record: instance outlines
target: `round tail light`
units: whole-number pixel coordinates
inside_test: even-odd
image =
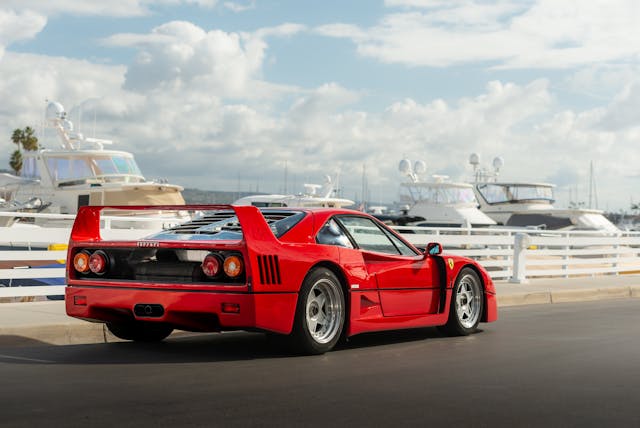
[[[74,256],[73,261],[73,265],[75,270],[80,273],[85,273],[89,271],[89,261],[90,257],[89,253],[85,251],[81,251]]]
[[[213,277],[217,276],[220,272],[221,268],[221,262],[219,257],[214,254],[208,254],[204,259],[202,263],[201,267],[205,275],[209,277]]]
[[[224,261],[224,271],[227,276],[234,278],[242,274],[243,270],[243,263],[241,258],[237,256],[233,255],[227,257]]]
[[[108,265],[108,259],[107,254],[100,250],[96,250],[89,258],[89,268],[94,274],[101,275],[105,273],[107,269]]]

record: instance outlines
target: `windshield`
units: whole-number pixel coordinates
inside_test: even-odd
[[[521,201],[542,201],[548,203],[554,203],[552,188],[548,186],[525,184],[506,184],[486,183],[477,186],[478,190],[487,203],[492,204],[520,202]]]
[[[423,186],[402,185],[400,192],[400,200],[404,203],[414,204],[419,202],[423,202],[437,204],[446,204],[477,203],[475,198],[472,187],[458,187],[428,186]]]
[[[59,156],[47,158],[47,166],[53,182],[80,181],[90,179],[95,179],[104,181],[108,181],[116,179],[129,181],[133,177],[138,181],[143,181],[144,178],[133,157],[122,154],[88,154],[80,156],[66,157]]]

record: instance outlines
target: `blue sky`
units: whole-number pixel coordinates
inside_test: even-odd
[[[133,152],[147,177],[164,177],[177,184],[205,189],[283,191],[283,169],[287,162],[288,190],[301,191],[303,182],[321,182],[324,174],[340,174],[344,197],[360,197],[362,169],[365,165],[372,199],[395,200],[401,178],[396,166],[403,157],[426,160],[429,174],[447,174],[458,181],[470,178],[469,153],[478,152],[487,166],[498,154],[504,158],[503,178],[555,182],[560,206],[586,199],[590,161],[595,163],[599,208],[619,211],[640,198],[637,185],[640,91],[639,79],[640,35],[636,23],[640,15],[640,5],[630,0],[580,2],[565,0],[508,1],[438,0],[322,1],[114,0],[110,2],[86,0],[5,0],[0,3],[0,123],[0,165],[7,165],[12,146],[8,138],[14,128],[29,125],[39,128],[45,99],[57,100],[66,107],[77,127],[88,129],[79,118],[96,115],[95,134],[116,141],[115,147]],[[44,133],[44,145],[56,145],[51,133]]]

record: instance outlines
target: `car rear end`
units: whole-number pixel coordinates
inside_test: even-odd
[[[141,323],[156,323],[187,331],[214,331],[238,329],[250,329],[256,327],[286,332],[287,322],[262,325],[256,319],[256,296],[251,287],[253,273],[250,261],[252,254],[247,242],[253,242],[256,230],[265,238],[259,245],[279,245],[268,225],[292,214],[271,215],[269,221],[254,207],[208,206],[201,207],[191,206],[182,209],[202,208],[207,210],[191,221],[140,240],[107,241],[100,238],[100,211],[105,207],[83,207],[78,214],[69,244],[67,270],[66,309],[68,315],[90,321],[122,325]],[[295,312],[296,293],[285,293],[274,300],[285,309],[283,313]],[[240,223],[251,224],[252,232],[247,235],[241,228]],[[264,305],[265,297],[260,297],[258,305]],[[264,267],[260,266],[259,272],[263,275]]]

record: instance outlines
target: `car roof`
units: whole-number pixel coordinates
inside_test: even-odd
[[[351,214],[362,215],[367,217],[371,217],[370,215],[361,211],[354,210],[350,209],[340,208],[314,207],[259,207],[258,209],[262,212],[305,212],[329,214]]]

